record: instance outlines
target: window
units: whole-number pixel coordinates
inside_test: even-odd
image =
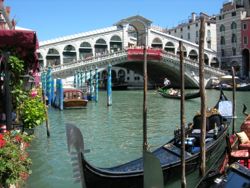
[[[220,43],[221,45],[225,45],[225,40],[224,36],[221,36]]]
[[[238,42],[237,41],[236,34],[232,34],[231,42],[234,43]]]
[[[210,26],[210,22],[207,22],[207,26]]]
[[[234,22],[232,22],[231,27],[231,29],[236,29],[237,28],[237,24]]]
[[[221,16],[219,16],[219,20],[221,20]]]
[[[221,56],[224,57],[225,56],[225,52],[224,49],[221,49]]]
[[[169,30],[169,35],[171,35],[171,32]]]
[[[211,41],[208,41],[207,44],[207,48],[211,49]]]
[[[187,28],[190,29],[190,25],[189,24]]]
[[[183,28],[180,28],[180,31],[183,31]]]
[[[234,57],[236,54],[236,48],[232,48],[232,53]]]
[[[220,32],[225,32],[225,27],[226,26],[222,25],[220,27]]]
[[[246,30],[247,28],[247,24],[245,23],[243,23],[243,29]]]
[[[244,39],[243,43],[245,44],[248,44],[248,37],[246,36],[245,35],[243,41]]]
[[[187,35],[188,40],[190,40],[190,33],[188,33],[188,37]]]
[[[236,12],[235,11],[231,13],[232,16],[236,16]]]
[[[174,32],[176,33],[176,29]]]
[[[198,23],[196,23],[196,27],[198,27]]]
[[[181,39],[183,39],[183,35],[181,35]]]

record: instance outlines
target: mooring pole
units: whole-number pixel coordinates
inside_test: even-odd
[[[107,106],[111,106],[112,104],[112,67],[110,63],[108,66],[108,72],[107,87]]]
[[[52,80],[51,77],[51,67],[49,67],[47,71],[46,78],[46,95],[48,99],[48,106],[52,105],[51,104],[52,99],[51,98],[51,83],[52,85],[51,80]]]
[[[201,157],[200,172],[203,177],[205,175],[206,167],[206,156],[205,145],[206,127],[206,98],[205,93],[204,74],[204,42],[205,20],[204,16],[201,16],[200,34],[199,41],[199,80],[201,99],[201,104],[200,108],[201,110],[201,114],[202,122],[201,120],[202,125],[201,134],[201,144],[200,142],[201,148]]]
[[[233,115],[232,130],[232,134],[236,133],[235,132],[235,126],[236,112],[236,101],[235,94],[236,90],[235,75],[235,70],[233,66],[232,68],[232,75],[233,89]]]
[[[183,55],[182,45],[182,41],[179,41],[180,57],[180,66],[181,84],[181,107],[180,105],[181,112],[180,116],[181,122],[181,166],[182,170],[181,183],[181,187],[184,188],[186,187],[186,182],[185,169],[185,105],[185,90],[184,73]]]
[[[96,66],[95,71],[95,101],[98,102],[98,95],[99,89],[98,76],[98,69]]]
[[[143,50],[144,52],[144,85],[143,102],[143,151],[147,151],[148,144],[147,141],[147,52],[146,45],[145,45]]]

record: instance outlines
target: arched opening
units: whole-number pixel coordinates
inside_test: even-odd
[[[47,65],[46,65],[47,67],[50,66],[60,65],[60,55],[58,51],[54,48],[50,48],[48,51],[47,56],[46,54],[46,59]]]
[[[165,45],[164,50],[167,52],[175,54],[175,47],[173,43],[171,42],[167,42]]]
[[[90,43],[86,42],[82,42],[80,45],[79,50],[79,58],[81,59],[85,59],[93,56],[93,53],[92,48]]]
[[[122,69],[121,68],[118,72],[118,82],[121,83],[125,82],[126,74],[124,70]]]
[[[207,54],[204,54],[204,61],[205,65],[209,65],[209,59]]]
[[[105,40],[101,38],[97,40],[95,44],[95,52],[98,57],[98,55],[102,55],[106,53],[107,53],[107,45]]]
[[[71,62],[76,61],[76,52],[75,47],[71,45],[68,45],[64,48],[63,53],[63,64],[73,63]]]
[[[182,49],[184,57],[187,57],[187,52],[185,46],[183,44]],[[177,55],[181,54],[180,53],[179,46],[177,50]]]
[[[213,57],[211,61],[211,67],[218,68],[219,68],[219,62],[217,58],[215,57]]]
[[[121,38],[117,35],[115,35],[111,37],[110,42],[110,51],[111,53],[119,51],[122,49],[122,42]]]
[[[162,49],[163,47],[163,45],[161,39],[157,38],[153,38],[155,39],[152,41],[151,47],[153,48],[157,48]]]
[[[197,61],[198,59],[198,53],[194,50],[192,50],[189,52],[189,56],[188,57],[193,60]]]
[[[130,39],[128,46],[131,47],[138,45],[137,44],[138,36],[138,32],[136,28],[132,25],[129,25],[128,30],[128,35]]]
[[[243,71],[242,69],[243,73],[243,77],[249,78],[249,74],[250,68],[249,70],[250,65],[249,60],[249,51],[248,49],[244,49],[242,52],[242,54],[243,62],[242,60],[243,64],[242,67]]]

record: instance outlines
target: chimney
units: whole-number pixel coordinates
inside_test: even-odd
[[[0,9],[4,8],[3,7],[3,1],[5,0],[0,0]]]
[[[192,15],[192,22],[195,22],[196,20],[196,13],[193,12]]]
[[[8,6],[6,6],[5,10],[8,17],[10,16],[10,12],[11,8]]]

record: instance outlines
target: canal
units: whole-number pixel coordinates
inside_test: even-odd
[[[26,188],[79,188],[81,184],[74,184],[72,179],[73,171],[67,149],[65,123],[72,123],[79,127],[82,132],[84,139],[85,148],[91,151],[85,154],[88,161],[98,167],[108,167],[120,164],[134,159],[142,155],[142,124],[143,90],[127,91],[113,91],[113,106],[107,107],[107,97],[106,92],[102,91],[99,94],[99,103],[89,102],[86,109],[77,109],[60,111],[54,108],[49,109],[49,118],[51,137],[47,139],[45,125],[36,128],[35,133],[36,138],[32,142],[29,151],[30,156],[33,162],[32,169],[32,174],[29,178],[27,183]],[[153,90],[148,91],[148,141],[151,151],[168,141],[173,137],[173,130],[180,126],[180,102],[177,100],[163,98]],[[246,104],[250,108],[250,92],[236,92],[237,127],[244,118],[242,111],[242,103]],[[200,107],[200,98],[186,101],[185,106],[185,110],[186,122],[191,122],[193,117]],[[219,91],[215,90],[207,90],[207,103],[209,107],[214,106],[219,96]],[[198,180],[198,177],[190,174],[187,178],[188,187],[194,187]],[[180,187],[180,182],[175,182],[165,187]],[[232,99],[232,92],[225,92],[228,98]]]

